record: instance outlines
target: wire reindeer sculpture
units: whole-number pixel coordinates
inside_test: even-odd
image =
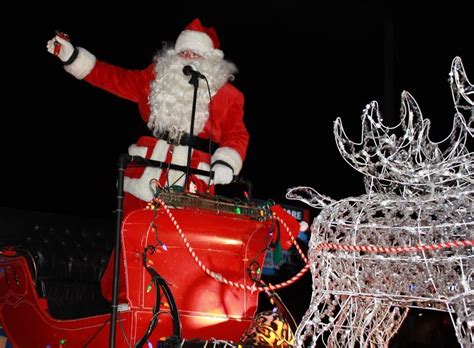
[[[349,140],[344,131],[341,119],[337,118],[334,124],[334,134],[337,146],[342,156],[351,166],[364,175],[366,194],[336,201],[319,193],[310,187],[297,187],[288,191],[287,198],[301,201],[321,210],[312,225],[309,252],[313,284],[311,303],[296,332],[298,346],[357,347],[387,347],[392,336],[396,333],[411,307],[416,307],[449,312],[460,345],[468,348],[474,346],[474,292],[474,153],[467,150],[474,135],[474,86],[469,82],[460,57],[453,60],[449,79],[455,108],[453,127],[448,137],[437,143],[429,138],[430,120],[423,117],[417,102],[408,92],[403,91],[400,123],[392,128],[384,125],[375,100],[367,105],[362,114],[362,133],[360,143]]]

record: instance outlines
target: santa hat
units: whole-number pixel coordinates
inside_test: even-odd
[[[196,18],[181,32],[176,41],[175,46],[175,51],[180,52],[188,50],[205,55],[210,53],[211,54],[223,57],[224,55],[220,49],[220,42],[214,28],[208,28],[203,26],[200,20]]]

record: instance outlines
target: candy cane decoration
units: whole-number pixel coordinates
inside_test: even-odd
[[[277,217],[276,217],[282,224],[285,228],[298,251],[305,261],[306,265],[294,276],[288,280],[275,285],[270,284],[264,287],[254,285],[250,286],[228,280],[218,273],[212,271],[205,265],[203,263],[196,254],[185,235],[168,206],[166,204],[163,199],[157,196],[156,200],[164,209],[183,241],[188,251],[191,255],[196,263],[207,275],[216,280],[227,285],[253,292],[258,291],[258,292],[281,289],[292,284],[302,277],[308,270],[310,266],[307,259],[298,245],[294,237],[285,222]]]

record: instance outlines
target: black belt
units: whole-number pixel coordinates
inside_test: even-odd
[[[204,139],[193,135],[192,142],[192,148],[204,152],[212,154],[219,148],[219,143],[214,142],[209,139]],[[166,132],[159,135],[158,138],[164,140],[169,144],[178,145],[189,146],[191,137],[188,133],[181,132],[175,137],[171,137],[169,132]]]

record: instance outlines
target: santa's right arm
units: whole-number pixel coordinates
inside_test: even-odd
[[[94,55],[82,47],[74,47],[69,41],[57,36],[48,42],[47,47],[49,52],[58,56],[64,63],[64,69],[78,79],[82,79],[95,86],[121,97],[132,101],[137,102],[139,94],[143,87],[148,84],[153,77],[153,65],[144,70],[128,70],[96,59]],[[54,53],[54,46],[60,44],[61,48],[58,55]]]

